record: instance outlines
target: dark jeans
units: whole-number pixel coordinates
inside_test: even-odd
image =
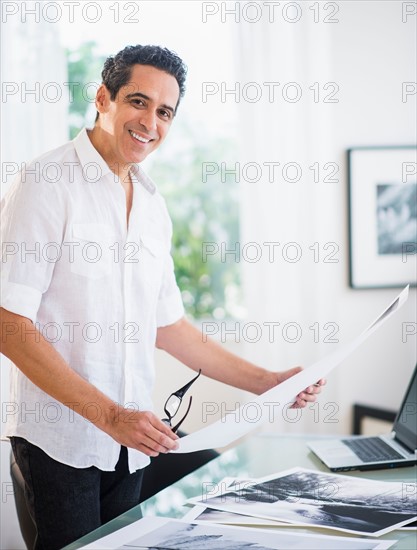
[[[143,473],[141,469],[129,475],[127,459],[127,449],[123,446],[114,472],[104,472],[93,466],[88,468],[73,468],[54,460],[36,446],[19,437],[10,438],[15,458],[25,480],[26,500],[31,515],[37,528],[37,535],[34,550],[57,550],[95,529],[126,511],[139,503]]]

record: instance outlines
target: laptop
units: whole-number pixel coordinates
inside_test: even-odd
[[[414,372],[395,420],[392,433],[375,437],[361,436],[351,436],[334,439],[325,439],[306,443],[310,449],[331,471],[369,470],[417,465],[417,365]]]

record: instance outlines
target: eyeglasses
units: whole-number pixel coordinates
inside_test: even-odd
[[[164,411],[167,416],[167,418],[161,420],[170,427],[175,434],[187,416],[191,407],[192,399],[191,395],[188,406],[184,416],[173,428],[172,425],[172,419],[177,413],[180,407],[183,397],[188,390],[201,374],[201,368],[196,376],[191,381],[181,388],[175,392],[170,395],[167,400],[164,407]]]

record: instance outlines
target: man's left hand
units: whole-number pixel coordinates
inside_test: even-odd
[[[315,384],[311,385],[306,388],[296,396],[296,400],[290,408],[302,408],[306,407],[308,403],[313,403],[317,400],[317,395],[321,392],[321,388],[326,384],[326,379],[319,379]],[[276,373],[278,379],[277,384],[279,384],[303,370],[302,367],[296,367],[282,372]]]

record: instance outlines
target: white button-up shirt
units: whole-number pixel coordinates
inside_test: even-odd
[[[152,182],[136,164],[131,171],[133,186],[133,203],[127,227],[125,192],[119,180],[93,146],[85,128],[74,140],[32,161],[17,177],[2,202],[2,261],[1,306],[10,311],[29,318],[76,372],[117,403],[138,410],[152,410],[151,396],[154,380],[154,352],[157,327],[169,325],[180,319],[184,313],[180,293],[175,280],[172,258],[170,254],[172,226],[164,201]],[[113,471],[119,457],[120,445],[96,426],[73,411],[70,404],[62,405],[36,386],[15,366],[11,364],[11,397],[4,410],[7,419],[5,436],[21,436],[41,448],[55,460],[79,468],[95,466],[105,471]],[[129,448],[129,470],[133,472],[149,463],[149,457]],[[96,404],[87,404],[90,418],[101,413]]]

